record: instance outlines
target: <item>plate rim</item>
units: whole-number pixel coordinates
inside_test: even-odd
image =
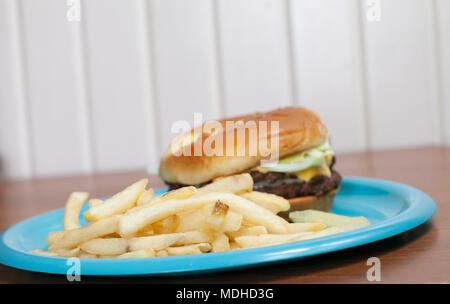
[[[221,271],[253,267],[278,262],[285,262],[358,246],[370,243],[402,233],[418,226],[430,219],[436,212],[437,206],[431,197],[419,189],[400,183],[386,180],[351,176],[343,177],[343,183],[371,186],[386,189],[391,192],[414,194],[416,200],[410,203],[407,209],[394,216],[375,224],[355,230],[309,240],[268,246],[264,247],[201,255],[180,256],[152,258],[144,258],[128,260],[106,259],[79,259],[81,267],[81,275],[124,276],[130,276],[145,275],[149,276],[168,275],[181,275]],[[55,274],[66,274],[69,267],[70,258],[42,256],[9,247],[4,240],[7,234],[30,221],[43,216],[49,216],[53,213],[59,212],[64,208],[60,208],[30,217],[11,226],[3,231],[0,235],[0,263],[15,268],[31,271]]]

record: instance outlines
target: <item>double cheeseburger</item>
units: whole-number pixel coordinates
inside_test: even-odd
[[[331,209],[332,203],[341,183],[341,176],[333,168],[335,161],[335,156],[330,146],[328,129],[320,117],[312,111],[299,107],[287,107],[264,113],[258,113],[225,119],[218,121],[224,127],[219,131],[211,129],[206,133],[203,125],[181,135],[173,142],[162,158],[160,163],[159,174],[171,190],[190,185],[201,187],[210,183],[216,178],[249,172],[254,182],[253,190],[279,195],[289,200],[291,207],[290,211],[312,209],[327,211]],[[269,142],[272,136],[278,135],[278,155],[279,161],[269,166],[262,166],[261,161],[269,157],[260,151],[255,154],[250,153],[250,146],[260,139],[246,135],[245,140],[238,141],[237,136],[226,142],[228,131],[237,133],[237,129],[227,129],[226,123],[239,121],[245,123],[255,121],[257,128],[261,128],[259,122],[266,121],[269,127],[272,121],[279,121],[278,134],[272,134],[273,130],[267,126],[267,137]],[[221,136],[223,144],[223,153],[219,155],[194,155],[195,146],[201,146],[213,142]],[[225,151],[227,147],[232,149],[234,155],[227,155]],[[182,151],[190,153],[179,153]]]

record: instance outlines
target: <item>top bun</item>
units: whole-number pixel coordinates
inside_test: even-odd
[[[267,141],[270,149],[270,139],[278,134],[271,134],[271,121],[279,121],[279,159],[320,145],[326,142],[328,135],[328,130],[319,115],[312,111],[301,107],[287,107],[264,113],[259,113],[224,119],[218,121],[223,129],[219,132],[213,127],[215,122],[208,122],[177,137],[172,143],[163,156],[160,163],[159,174],[166,182],[193,185],[204,183],[218,177],[242,173],[259,165],[262,159],[270,159],[270,156],[259,150],[261,139],[254,136],[249,136],[249,132],[245,132],[245,140],[238,141],[237,134],[239,128],[226,129],[226,122],[234,122],[241,121],[245,123],[254,121],[259,134],[260,121],[267,121]],[[194,151],[200,152],[203,147],[216,147],[210,143],[218,144],[219,138],[223,139],[222,156],[199,154]],[[234,135],[234,141],[225,139],[227,133],[229,137],[232,131]],[[258,149],[255,154],[250,151],[250,144]],[[226,156],[226,151],[234,151],[233,156]],[[258,144],[254,145],[256,140]]]

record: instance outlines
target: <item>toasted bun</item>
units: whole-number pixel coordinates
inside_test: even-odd
[[[270,139],[278,134],[271,134],[271,121],[279,121],[279,154],[280,158],[312,148],[324,143],[327,139],[328,131],[321,118],[314,112],[304,108],[296,107],[287,107],[264,113],[258,113],[225,119],[218,121],[222,130],[218,134],[214,125],[218,122],[208,122],[203,125],[181,135],[172,143],[163,156],[160,163],[159,174],[166,182],[193,185],[204,183],[218,177],[240,173],[255,167],[259,165],[261,160],[271,158],[263,151],[259,151],[260,144],[263,139],[257,137],[258,144],[249,141],[250,136],[247,131],[244,141],[238,141],[237,134],[239,128],[227,129],[226,122],[234,122],[241,121],[245,123],[254,121],[259,134],[259,121],[267,121],[267,143],[260,145],[270,147]],[[202,153],[202,147],[211,147],[212,142],[217,144],[219,137],[223,139],[222,155],[226,155],[226,151],[234,151],[234,156],[222,156],[212,155],[208,156]],[[229,132],[234,132],[234,141],[226,139],[226,134],[230,135]],[[250,146],[258,147],[257,153],[250,152]],[[241,129],[246,128],[242,124]]]
[[[331,210],[333,202],[335,196],[340,188],[333,190],[320,196],[307,196],[289,199],[291,207],[289,211],[278,213],[278,215],[286,219],[288,219],[289,212],[295,211],[299,211],[311,209],[327,212]]]

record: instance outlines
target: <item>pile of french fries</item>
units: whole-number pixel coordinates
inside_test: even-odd
[[[218,179],[208,185],[198,189],[192,186],[177,189],[155,197],[152,189],[146,189],[148,180],[142,179],[106,200],[89,199],[89,209],[82,214],[89,224],[81,227],[79,223],[79,212],[90,194],[82,192],[75,192],[71,194],[66,204],[63,217],[63,231],[51,231],[46,239],[48,244],[48,251],[34,249],[31,253],[62,257],[95,258],[140,258],[174,256],[220,252],[265,246],[283,243],[310,239],[359,228],[371,224],[363,217],[349,217],[311,210],[290,213],[292,224],[276,214],[290,209],[290,204],[286,199],[272,194],[252,191],[253,181],[250,175],[246,173]]]

